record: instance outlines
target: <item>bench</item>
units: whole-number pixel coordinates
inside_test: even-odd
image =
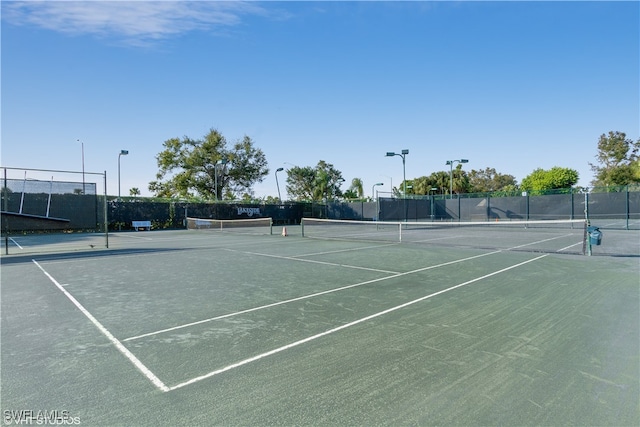
[[[148,230],[151,230],[151,221],[132,221],[132,225],[137,232],[141,228]]]

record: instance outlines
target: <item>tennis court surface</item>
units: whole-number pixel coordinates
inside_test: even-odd
[[[640,242],[638,231],[605,232],[603,245],[594,247],[594,257],[579,255],[580,233],[567,232],[565,241],[559,237],[556,250],[513,250],[495,242],[481,247],[425,244],[424,239],[398,241],[346,239],[302,237],[300,227],[287,227],[288,237],[274,234],[197,230],[110,233],[108,249],[86,246],[86,250],[19,253],[2,257],[2,305],[1,366],[3,422],[8,425],[37,417],[59,418],[69,423],[94,426],[235,425],[640,425]],[[614,257],[605,248],[617,247]]]

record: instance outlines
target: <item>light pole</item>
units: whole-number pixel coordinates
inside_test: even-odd
[[[372,200],[375,200],[374,194],[374,190],[376,186],[382,186],[385,184],[381,183],[377,183],[372,186]]]
[[[406,194],[407,186],[406,182],[405,159],[406,155],[410,153],[408,149],[403,149],[400,154],[393,152],[387,152],[386,155],[388,157],[399,156],[402,158],[403,168],[403,181],[404,189],[403,194],[404,206],[404,210],[405,222],[406,220],[406,214],[407,216],[406,207]]]
[[[446,161],[446,165],[450,165],[450,199],[454,198],[453,197],[452,193],[453,189],[453,165],[454,163],[458,163],[463,164],[463,163],[467,163],[470,161],[467,159],[461,159],[457,160],[448,160]]]
[[[84,156],[84,146],[83,142],[78,139],[76,141],[81,143],[82,159],[82,175],[83,187],[83,191],[82,193],[84,196],[85,192],[85,175]]]
[[[282,166],[275,171],[275,176],[278,192],[279,203],[283,203],[281,201],[280,189],[279,188],[278,177],[277,173],[284,170],[284,169]]]
[[[121,195],[120,174],[120,157],[124,155],[128,155],[129,154],[128,150],[121,150],[118,156],[118,200],[120,201]]]
[[[222,160],[218,160],[214,166],[214,183],[215,189],[214,187],[215,196],[215,200],[218,201],[219,200],[218,193],[218,166],[219,164],[226,165],[227,161],[227,159],[220,159]]]

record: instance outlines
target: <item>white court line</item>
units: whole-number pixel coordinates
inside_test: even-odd
[[[15,244],[19,249],[23,249],[23,247],[16,241],[12,238],[10,236],[9,240]]]
[[[440,240],[455,239],[466,238],[466,236],[444,236],[446,237],[441,237],[425,239],[417,240],[412,240],[409,242],[414,243],[420,243],[434,241]]]
[[[273,258],[290,260],[325,265],[356,269],[391,274],[399,274],[399,272],[395,271],[382,270],[373,268],[334,263],[322,261],[305,259],[301,259],[296,257],[287,256],[283,256],[268,254],[245,251],[236,250],[230,249],[224,249],[231,252],[236,252],[248,255],[260,256]]]
[[[537,241],[517,246],[515,246],[509,249],[515,249],[527,246],[535,245],[536,244],[545,242],[562,238],[574,236],[574,234],[567,234],[559,236],[558,236],[551,238]]]
[[[127,234],[113,233],[110,235],[115,238],[128,238],[135,239],[146,240],[150,241],[154,239],[153,238],[147,237],[135,236]]]
[[[345,249],[329,251],[320,252],[295,255],[291,256],[291,258],[295,258],[309,256],[313,256],[331,254],[337,253],[348,252],[363,250],[383,248],[389,246],[396,246],[400,243],[393,243],[389,244],[376,245],[363,247]]]
[[[402,273],[398,273],[385,277],[345,286],[298,297],[269,304],[231,313],[181,325],[123,339],[123,342],[130,341],[162,333],[168,332],[193,326],[238,315],[256,311],[281,305],[297,301],[308,299],[322,295],[340,291],[365,285],[391,279],[453,264],[498,253],[501,251],[495,251],[484,254],[477,255],[432,266],[422,268]],[[301,261],[298,258],[292,260]]]
[[[537,257],[485,275],[451,287],[422,297],[357,320],[326,331],[289,344],[238,362],[189,380],[171,387],[170,386],[168,391],[172,391],[177,389],[203,380],[233,369],[281,352],[325,336],[370,320],[428,299],[450,291],[507,271],[548,256],[548,253]]]
[[[158,388],[164,392],[171,390],[157,377],[134,355],[116,338],[87,310],[61,285],[35,260],[31,259],[35,264],[54,284],[106,337],[110,340],[123,355],[133,363],[135,367],[139,370]]]
[[[575,246],[582,245],[583,243],[584,242],[580,242],[573,244],[557,250],[556,252],[560,252],[566,250]]]

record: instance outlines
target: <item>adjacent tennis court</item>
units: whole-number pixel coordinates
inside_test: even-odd
[[[536,244],[536,234],[527,234],[530,251],[495,242],[477,248],[458,244],[432,245],[408,231],[404,239],[352,239],[343,231],[336,236],[302,237],[301,227],[287,227],[287,238],[280,231],[217,229],[110,233],[108,249],[89,244],[82,250],[2,256],[2,406],[4,422],[10,425],[30,416],[57,417],[84,425],[640,425],[639,231],[619,231],[621,235],[604,234],[618,249],[615,256],[608,256],[602,244],[591,257],[576,254],[584,233],[561,230],[556,249]],[[37,236],[25,236],[25,242],[37,247]]]

